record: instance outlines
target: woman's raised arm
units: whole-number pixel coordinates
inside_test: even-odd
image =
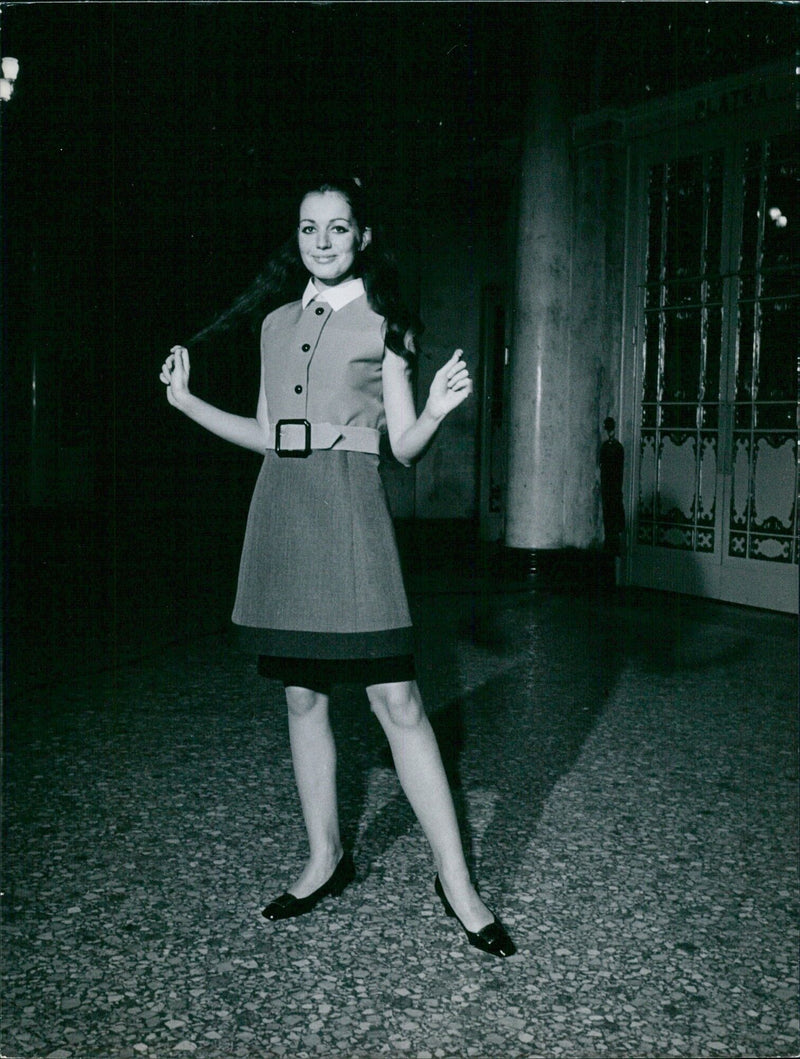
[[[424,453],[444,418],[472,394],[472,383],[462,352],[459,348],[434,376],[425,407],[417,418],[411,386],[409,365],[404,358],[387,349],[384,357],[383,372],[384,399],[389,437],[393,454],[402,465],[409,466]]]
[[[160,379],[167,387],[166,393],[169,403],[201,426],[223,439],[253,451],[264,452],[269,429],[266,402],[262,385],[260,391],[256,418],[245,417],[226,412],[211,405],[192,394],[189,389],[190,361],[186,347],[174,346],[161,368]]]

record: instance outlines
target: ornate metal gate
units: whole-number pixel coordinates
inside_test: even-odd
[[[645,187],[641,209],[644,221],[635,322],[641,338],[638,342],[638,425],[633,483],[634,526],[629,571],[631,581],[776,609],[795,609],[798,583],[797,430],[798,183],[800,168],[795,137],[784,132],[750,138],[729,133],[726,141],[674,156],[645,158],[641,171]]]

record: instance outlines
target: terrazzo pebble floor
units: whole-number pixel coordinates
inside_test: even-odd
[[[85,665],[6,695],[1,1053],[5,1057],[263,1059],[634,1057],[789,1056],[798,1054],[798,749],[796,629],[790,617],[654,594],[546,592],[422,570],[411,584],[421,686],[445,757],[476,879],[518,944],[519,954],[505,961],[478,953],[436,902],[429,849],[398,787],[382,734],[359,688],[338,687],[331,703],[338,740],[342,827],[359,871],[355,883],[302,919],[273,925],[261,920],[260,909],[295,877],[304,861],[304,830],[294,794],[281,686],[263,681],[221,632],[206,633],[103,665],[87,647]]]

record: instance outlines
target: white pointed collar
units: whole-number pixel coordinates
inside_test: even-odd
[[[363,279],[359,277],[344,281],[338,285],[318,290],[310,278],[302,297],[302,306],[304,310],[312,301],[325,302],[336,312],[365,293]]]

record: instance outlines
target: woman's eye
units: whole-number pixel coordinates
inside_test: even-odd
[[[345,234],[350,230],[346,227],[342,226],[334,226],[333,231],[337,234]]]
[[[313,227],[314,226],[307,225],[301,226],[300,230],[302,234],[308,235],[312,234],[314,230]]]

